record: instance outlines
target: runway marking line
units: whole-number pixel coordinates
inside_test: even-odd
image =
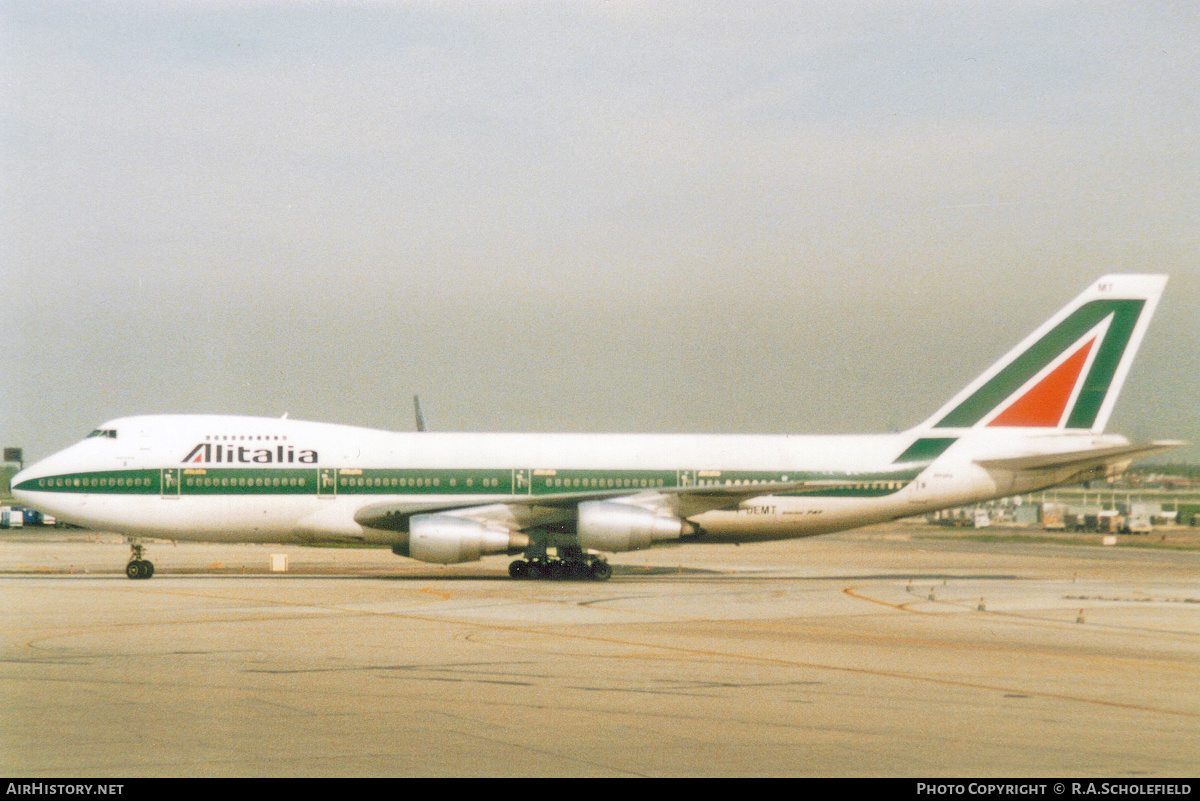
[[[870,597],[859,593],[855,587],[846,587],[841,591],[848,596],[860,600],[892,608],[901,611],[917,614],[928,615],[933,613],[909,608],[912,603],[916,603],[919,601],[913,601],[902,604],[897,604]]]

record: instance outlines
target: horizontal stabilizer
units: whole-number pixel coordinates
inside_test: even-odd
[[[1132,460],[1186,445],[1184,441],[1165,440],[1145,443],[1057,453],[995,459],[976,460],[977,464],[987,469],[997,469],[1017,471],[1052,470],[1075,467],[1085,469]]]

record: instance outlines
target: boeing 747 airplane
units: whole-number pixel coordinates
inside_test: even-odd
[[[926,420],[903,434],[837,436],[400,433],[286,419],[204,415],[134,416],[106,422],[84,439],[18,473],[12,491],[21,502],[73,524],[126,535],[133,551],[125,572],[132,579],[150,578],[155,568],[143,555],[143,539],[260,543],[359,543],[390,547],[398,555],[441,565],[474,561],[491,554],[521,555],[508,566],[513,578],[608,578],[612,571],[603,554],[641,549],[660,542],[744,542],[811,536],[1116,474],[1134,459],[1183,444],[1166,440],[1139,444],[1103,431],[1168,278],[1162,275],[1113,275],[1098,280]]]

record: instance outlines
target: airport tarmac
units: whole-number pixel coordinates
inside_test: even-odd
[[[0,775],[31,777],[242,776],[1003,776],[1188,777],[1200,774],[1200,552],[949,538],[920,526],[897,525],[811,539],[736,547],[694,545],[615,555],[609,583],[510,581],[505,557],[450,567],[423,565],[380,550],[153,543],[146,548],[158,571],[148,582],[124,578],[128,549],[118,537],[80,532],[5,532],[0,545]],[[272,553],[288,554],[289,573],[269,573]]]

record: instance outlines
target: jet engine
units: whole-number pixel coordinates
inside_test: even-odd
[[[520,553],[528,544],[528,537],[518,532],[489,527],[475,521],[444,514],[427,514],[412,517],[409,524],[409,539],[407,548],[398,547],[393,549],[396,553],[426,562],[449,564],[479,560],[483,554]]]
[[[679,518],[628,504],[608,501],[589,501],[578,505],[577,536],[581,548],[610,552],[630,551],[649,547],[653,542],[678,539],[698,531],[695,525]]]

